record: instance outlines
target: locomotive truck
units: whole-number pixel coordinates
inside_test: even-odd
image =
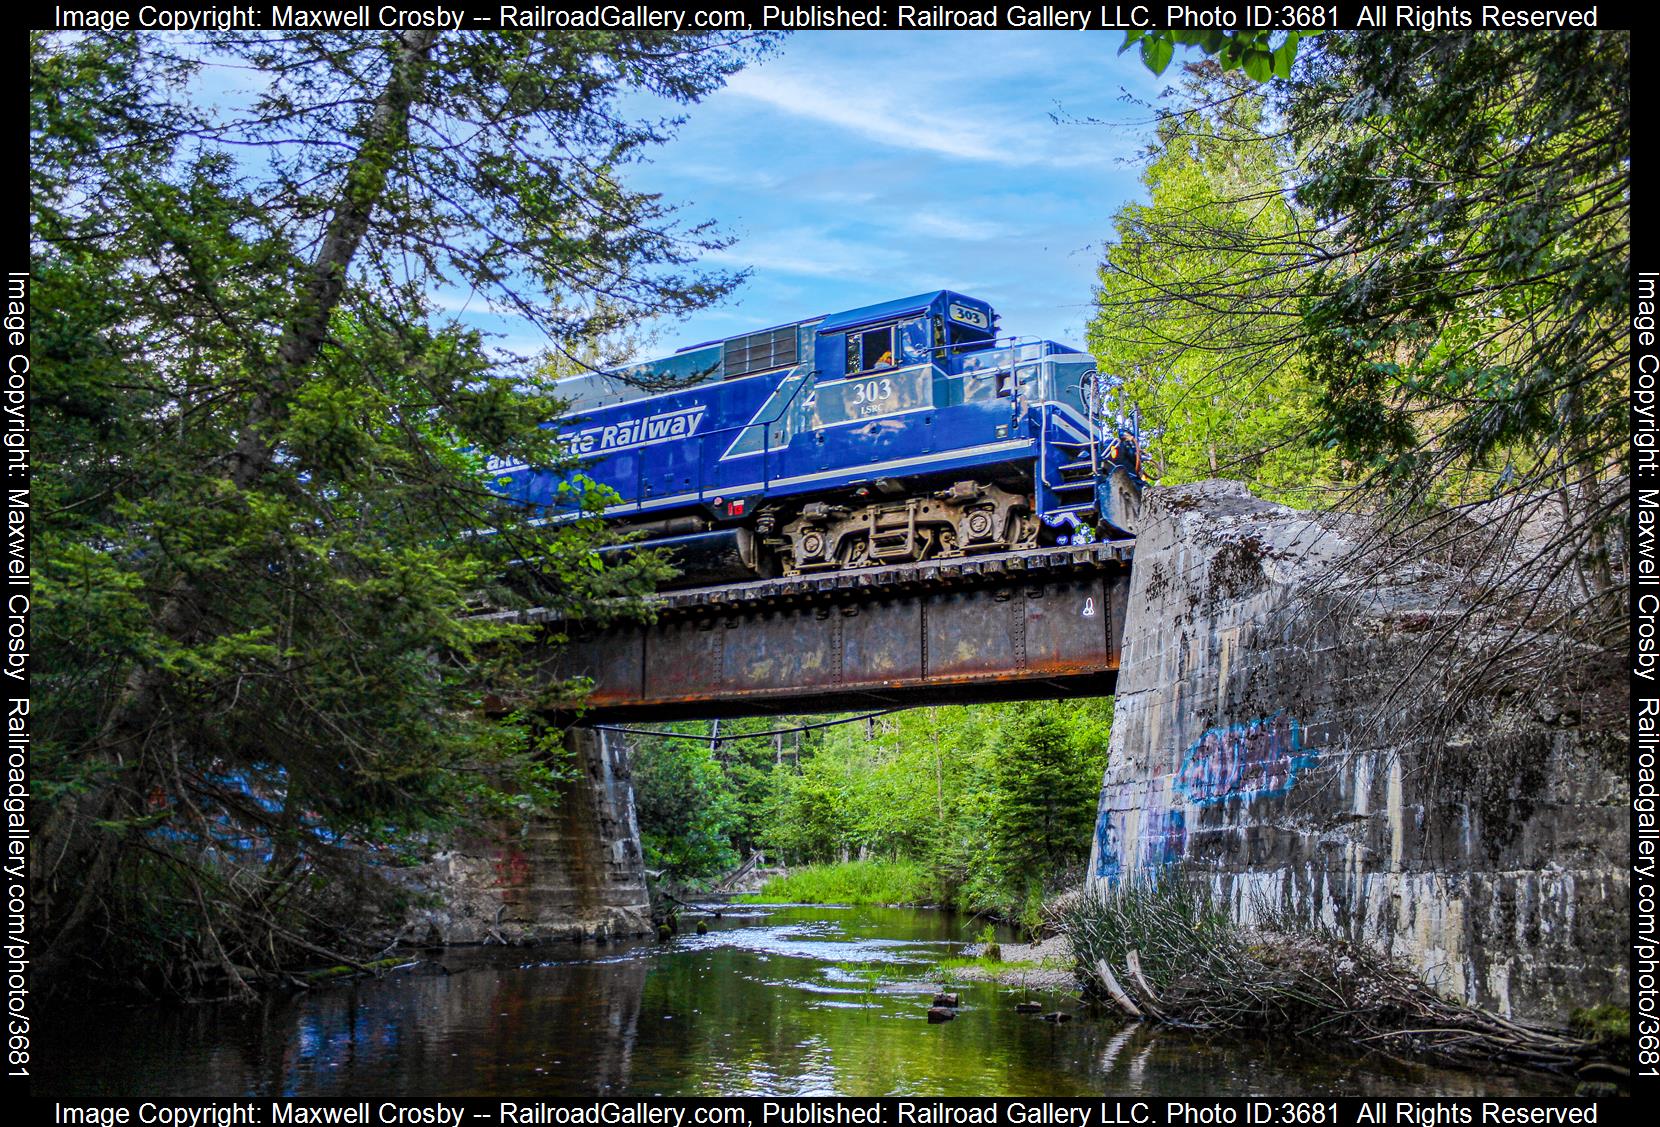
[[[1133,533],[1142,480],[1141,447],[1135,413],[1115,403],[1116,387],[1085,353],[1053,341],[1000,337],[998,316],[987,302],[943,289],[683,348],[672,356],[623,369],[571,376],[556,385],[570,412],[552,423],[571,452],[587,460],[586,478],[612,491],[606,519],[635,534],[629,548],[670,548],[686,583],[829,571],[1082,542]],[[556,520],[570,503],[566,477],[519,463],[491,465],[497,486]]]

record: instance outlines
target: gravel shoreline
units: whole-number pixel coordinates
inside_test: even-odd
[[[1062,936],[1056,936],[1031,944],[1001,943],[1001,952],[1003,964],[1036,963],[1041,965],[1029,966],[983,964],[952,969],[953,975],[966,981],[987,981],[1016,986],[1023,983],[1030,989],[1077,991],[1078,984],[1072,970],[1073,961],[1069,942]],[[963,948],[963,957],[978,957],[984,948],[976,944]]]

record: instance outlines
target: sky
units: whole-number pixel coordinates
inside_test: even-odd
[[[1002,316],[1002,333],[1053,339],[1082,348],[1096,266],[1116,208],[1141,194],[1137,154],[1145,142],[1147,109],[1124,100],[1126,93],[1148,101],[1167,83],[1145,71],[1134,51],[1118,56],[1122,32],[809,32],[788,36],[774,53],[733,76],[724,89],[692,107],[675,107],[688,118],[674,139],[628,171],[631,187],[663,193],[689,221],[712,220],[734,243],[706,260],[723,269],[751,271],[748,281],[721,305],[659,329],[637,360],[670,353],[682,346],[945,287],[990,301]],[[475,306],[462,317],[500,333],[496,343],[521,354],[539,351],[543,343],[521,322],[485,316]],[[641,97],[626,108],[662,113]]]

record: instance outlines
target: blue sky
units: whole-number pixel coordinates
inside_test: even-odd
[[[665,327],[643,353],[663,356],[683,345],[938,288],[953,288],[990,301],[1001,312],[1003,333],[1051,338],[1082,347],[1094,272],[1115,209],[1140,192],[1137,162],[1147,110],[1123,100],[1126,92],[1148,100],[1166,83],[1145,71],[1134,52],[1117,55],[1123,33],[1001,32],[802,32],[786,38],[774,54],[734,76],[725,89],[683,112],[688,118],[673,141],[630,170],[629,182],[681,204],[687,220],[712,219],[735,243],[710,260],[715,266],[753,271],[749,280],[726,304]],[[500,344],[523,353],[540,349],[523,324],[499,321]],[[1098,118],[1115,124],[1068,124],[1064,118]],[[660,110],[641,100],[632,109]]]

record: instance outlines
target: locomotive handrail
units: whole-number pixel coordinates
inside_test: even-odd
[[[720,436],[744,432],[758,426],[762,428],[761,470],[760,479],[763,488],[771,479],[768,473],[772,442],[771,427],[786,415],[805,389],[816,384],[822,370],[814,368],[806,372],[793,394],[779,406],[773,415],[764,420],[752,419],[746,422],[706,432],[698,437],[701,452],[707,442]],[[992,351],[1004,351],[1008,358],[1006,366],[1012,374],[1022,362],[1017,350],[1025,344],[1042,344],[1042,338],[1023,335],[992,339]],[[636,470],[633,506],[637,509],[644,505],[646,463],[642,457]],[[709,460],[700,456],[697,461],[697,479],[694,489],[695,496],[701,501],[709,491],[706,479]],[[946,351],[955,346],[931,346],[923,351],[931,353]],[[985,374],[1002,371],[1005,365],[1000,364]],[[1018,397],[1018,386],[1011,388],[1011,397]],[[1031,363],[1041,363],[1046,357],[1034,357]]]
[[[762,429],[761,480],[764,486],[768,480],[767,465],[771,452],[771,426],[785,416],[803,390],[813,384],[821,370],[814,368],[805,372],[795,391],[781,404],[772,416],[764,420],[752,419],[744,423],[712,430],[698,436],[700,455],[697,461],[698,476],[694,494],[700,501],[707,493],[705,477],[708,460],[701,455],[708,441],[722,435],[745,432],[759,425]],[[646,464],[642,456],[637,467],[633,506],[639,509],[644,503],[644,479]]]
[[[712,430],[698,436],[699,452],[693,494],[700,502],[712,491],[707,479],[711,463],[704,454],[710,441],[745,432],[757,427],[761,428],[760,472],[759,480],[763,490],[771,480],[770,463],[774,454],[772,427],[787,415],[806,389],[816,386],[823,370],[814,367],[804,373],[794,392],[780,404],[770,416]],[[1009,398],[1017,402],[1021,399],[1018,373],[1023,366],[1037,368],[1046,363],[1052,364],[1054,357],[1039,354],[1023,359],[1020,352],[1027,347],[1040,347],[1046,339],[1030,335],[1012,335],[992,339],[986,353],[1002,353],[993,367],[971,373],[963,371],[962,376],[988,377],[1007,370],[1011,376]],[[631,507],[637,511],[651,499],[646,496],[647,461],[642,452],[638,459]],[[929,363],[939,367],[940,354],[961,345],[927,346],[923,351],[930,356]]]

